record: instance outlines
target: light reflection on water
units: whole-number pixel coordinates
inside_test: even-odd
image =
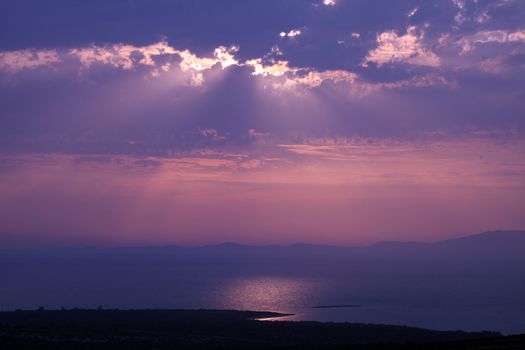
[[[310,307],[322,292],[323,286],[315,280],[302,278],[273,277],[267,276],[260,277],[238,278],[228,280],[216,295],[218,304],[223,308],[232,309],[257,310],[284,312],[294,313],[298,310]]]
[[[477,275],[454,274],[448,273],[437,279],[435,273],[427,275],[421,274],[385,273],[371,269],[363,273],[343,271],[339,273],[312,272],[307,276],[248,271],[222,273],[221,266],[216,267],[208,265],[172,268],[113,266],[108,268],[62,265],[58,267],[37,269],[21,265],[16,267],[0,265],[0,272],[4,283],[0,283],[0,308],[11,309],[20,308],[33,309],[41,305],[47,308],[95,308],[99,305],[110,308],[236,309],[270,311],[295,314],[282,319],[395,324],[445,330],[497,330],[507,334],[525,332],[525,313],[523,273],[506,274],[503,278],[495,274],[481,273]],[[313,308],[320,305],[342,305],[358,304],[362,307],[342,308]]]
[[[430,304],[422,306],[403,301],[370,300],[358,307],[314,308],[318,305],[360,304],[365,299],[362,295],[347,292],[348,288],[341,288],[336,284],[330,284],[327,280],[306,278],[265,276],[256,277],[240,277],[222,280],[219,286],[215,289],[214,300],[210,300],[213,308],[268,311],[294,314],[290,316],[265,320],[281,320],[339,322],[377,323],[413,326],[441,330],[451,330],[460,329],[472,331],[497,330],[507,334],[520,333],[524,329],[515,321],[523,318],[523,309],[518,308],[511,310],[505,306],[471,305],[467,306]]]

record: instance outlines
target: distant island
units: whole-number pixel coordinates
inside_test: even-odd
[[[44,310],[0,312],[0,348],[12,350],[27,349],[53,350],[60,349],[204,349],[261,349],[270,347],[274,349],[298,349],[302,348],[335,349],[349,348],[356,349],[418,349],[422,348],[441,349],[476,349],[487,348],[510,349],[525,345],[525,336],[502,336],[496,332],[438,331],[402,326],[340,323],[273,321],[259,321],[255,319],[280,317],[286,315],[272,312],[224,310],[105,310],[101,309],[95,310],[74,309],[70,310]]]

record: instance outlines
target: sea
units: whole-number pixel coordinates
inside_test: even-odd
[[[507,334],[525,333],[525,275],[521,275],[522,267],[508,275],[499,275],[495,272],[481,273],[477,270],[464,269],[453,273],[435,266],[403,268],[381,266],[348,266],[339,268],[305,265],[304,268],[268,265],[263,267],[232,262],[225,264],[202,262],[164,264],[136,261],[132,263],[100,263],[89,259],[72,261],[65,258],[41,264],[26,261],[0,266],[0,309],[4,310],[45,308],[50,309],[70,308],[171,309],[227,309],[273,311],[290,315],[270,321],[299,321],[348,322],[413,326],[438,330],[460,330],[471,331],[492,330]]]

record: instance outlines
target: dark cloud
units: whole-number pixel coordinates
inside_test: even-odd
[[[524,131],[525,94],[523,57],[525,48],[525,5],[519,1],[348,1],[340,0],[333,6],[324,6],[321,1],[191,1],[185,2],[136,0],[124,2],[55,0],[52,4],[36,1],[3,1],[0,7],[0,30],[2,34],[0,60],[0,150],[21,152],[124,153],[143,155],[160,155],[187,149],[247,146],[257,141],[250,135],[250,129],[282,138],[297,134],[319,137],[414,137],[425,133],[467,134],[472,130],[500,130],[513,133]],[[301,35],[280,37],[279,32],[288,32],[299,29]]]

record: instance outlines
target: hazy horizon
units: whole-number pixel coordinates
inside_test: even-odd
[[[43,249],[66,248],[138,248],[142,247],[149,248],[161,247],[195,248],[221,246],[269,247],[316,246],[344,248],[360,248],[371,247],[382,244],[394,243],[407,244],[412,243],[430,245],[441,242],[451,241],[459,239],[466,239],[495,234],[501,234],[505,235],[512,234],[517,234],[525,236],[525,229],[521,230],[498,230],[479,232],[471,234],[464,234],[447,237],[443,237],[438,240],[381,240],[361,243],[359,244],[332,244],[324,242],[305,242],[301,241],[285,243],[275,243],[271,242],[265,243],[256,243],[233,241],[226,241],[210,242],[199,244],[177,244],[171,243],[161,244],[110,244],[98,244],[94,242],[78,243],[69,243],[61,241],[39,241],[35,239],[25,240],[4,240],[4,244],[0,249],[30,249],[34,250]]]

